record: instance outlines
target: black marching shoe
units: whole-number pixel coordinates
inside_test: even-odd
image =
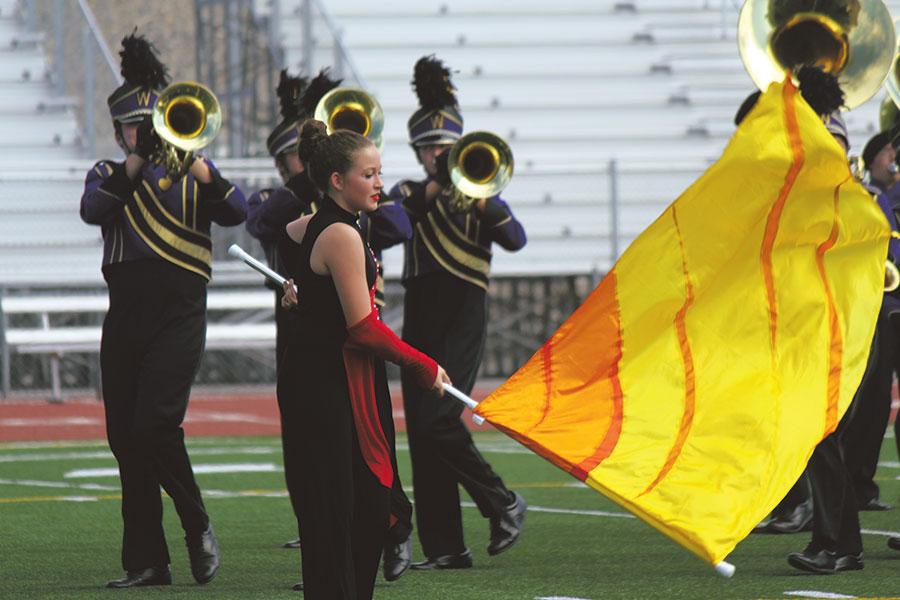
[[[282,548],[289,549],[296,549],[300,548],[300,542],[299,538],[286,542],[282,545]]]
[[[456,569],[467,569],[473,567],[472,554],[467,548],[463,553],[448,555],[444,555],[427,559],[424,561],[410,564],[413,570],[433,570]]]
[[[885,511],[892,510],[893,506],[882,501],[878,498],[872,498],[867,502],[860,505],[859,510],[862,511]]]
[[[842,571],[855,570],[860,570],[864,567],[861,553],[856,555],[850,554],[838,556],[833,552],[825,550],[813,551],[808,548],[801,553],[790,553],[787,559],[789,564],[797,569],[817,574],[831,574]]]
[[[411,564],[412,552],[412,539],[411,534],[407,539],[399,544],[386,546],[384,550],[383,563],[383,575],[385,580],[389,582],[397,580],[408,570]]]
[[[527,504],[520,494],[513,492],[513,501],[500,516],[491,518],[490,523],[490,542],[487,549],[490,555],[496,555],[510,548],[520,536],[527,508]]]
[[[215,576],[220,564],[219,547],[211,522],[205,531],[196,536],[189,535],[185,537],[190,563],[192,575],[198,584],[206,584]]]
[[[171,585],[172,581],[170,569],[167,565],[162,567],[151,567],[141,570],[127,572],[124,578],[109,581],[106,585],[107,588],[127,588],[149,586]]]
[[[302,592],[304,588],[303,586],[303,582],[301,581],[292,586],[292,590],[295,591]]]
[[[783,516],[778,517],[768,524],[766,530],[773,533],[795,533],[811,529],[813,510],[812,499],[800,503],[789,513]]]
[[[900,536],[890,537],[887,541],[887,546],[891,549],[900,551]]]

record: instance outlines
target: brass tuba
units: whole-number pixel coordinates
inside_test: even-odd
[[[484,131],[475,131],[461,137],[451,148],[447,164],[450,179],[454,189],[449,204],[452,211],[459,212],[467,211],[477,199],[497,196],[508,184],[512,178],[514,163],[512,151],[506,142],[495,134]]]
[[[885,275],[884,292],[892,292],[900,288],[900,270],[894,263],[889,260],[886,260],[885,265]]]
[[[151,160],[166,167],[166,175],[159,182],[159,188],[166,191],[173,181],[184,175],[189,169],[194,157],[194,152],[210,144],[220,130],[222,118],[220,106],[216,97],[207,87],[195,82],[185,81],[171,84],[160,93],[152,111],[152,121],[153,127],[162,141],[162,149]]]
[[[384,144],[382,133],[384,125],[384,113],[378,101],[370,94],[359,88],[339,87],[330,91],[321,98],[316,107],[313,118],[325,123],[329,133],[342,129],[352,130],[366,137],[373,142],[380,152],[383,148]]]
[[[785,71],[793,71],[804,65],[818,66],[836,76],[846,96],[845,103],[848,108],[854,108],[867,100],[880,88],[893,62],[896,49],[895,28],[889,11],[883,0],[833,0],[826,2],[815,0],[747,0],[741,10],[738,27],[738,43],[742,61],[758,89],[765,90],[771,82],[784,80]]]

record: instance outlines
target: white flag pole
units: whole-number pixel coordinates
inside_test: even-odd
[[[275,283],[281,288],[287,280],[282,276],[270,268],[265,264],[256,259],[243,250],[238,244],[232,244],[227,251],[229,255],[242,261]]]
[[[715,565],[715,572],[719,575],[726,578],[731,578],[735,571],[735,566],[730,563],[726,561],[721,561]]]
[[[477,407],[478,403],[470,397],[459,390],[450,384],[444,383],[443,386],[445,391],[462,402],[472,410],[474,411]],[[485,419],[479,415],[478,415],[473,412],[472,419],[475,424],[480,425],[484,423]]]

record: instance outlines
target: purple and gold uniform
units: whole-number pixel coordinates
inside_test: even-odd
[[[87,175],[84,194],[81,201],[81,217],[87,223],[101,226],[104,243],[103,267],[111,265],[147,259],[165,261],[209,280],[211,276],[211,249],[210,228],[212,222],[225,226],[239,225],[246,218],[246,202],[240,189],[225,180],[211,162],[207,161],[213,176],[212,183],[200,183],[189,173],[165,191],[160,190],[158,182],[165,174],[165,167],[147,163],[137,179],[131,181],[125,173],[124,163],[106,160],[96,163]]]
[[[405,288],[403,340],[431,356],[444,367],[456,387],[468,395],[472,390],[484,350],[487,316],[487,294],[493,243],[515,252],[526,244],[525,230],[500,197],[486,199],[482,210],[473,205],[462,213],[450,209],[451,190],[446,187],[429,200],[426,190],[433,177],[418,181],[403,181],[394,186],[389,197],[405,208],[413,227],[413,237],[406,242],[403,280]],[[421,389],[404,372],[402,382],[405,412],[413,469],[416,517],[420,542],[427,559],[413,568],[464,568],[471,565],[471,557],[463,539],[459,486],[463,486],[492,526],[490,553],[494,554],[508,548],[518,535],[518,529],[498,545],[500,522],[508,515],[525,508],[477,450],[469,432],[461,420],[462,405]],[[453,144],[462,136],[463,120],[453,94],[448,72],[438,60],[426,57],[417,62],[413,83],[422,106],[408,121],[410,143],[420,160],[428,147]]]
[[[192,572],[198,583],[207,583],[218,571],[218,548],[185,447],[182,425],[191,389],[203,353],[206,331],[206,289],[212,262],[211,223],[236,226],[246,218],[246,205],[242,192],[223,178],[207,160],[211,182],[199,182],[190,172],[163,192],[158,185],[166,170],[147,162],[130,178],[124,162],[105,160],[96,163],[87,174],[79,212],[86,223],[100,226],[104,242],[102,271],[109,290],[109,308],[103,323],[101,347],[102,386],[108,441],[119,467],[122,489],[123,540],[121,557],[127,577],[107,583],[112,588],[170,584],[169,555],[162,524],[161,486],[173,500],[185,534]],[[165,68],[156,58],[152,46],[134,33],[123,40],[122,73],[126,81],[107,99],[118,140],[126,154],[137,156],[123,136],[124,128],[148,120],[159,89],[167,83]]]
[[[857,506],[862,510],[881,509],[885,506],[879,499],[880,489],[875,479],[882,442],[891,412],[891,396],[894,373],[900,369],[900,292],[894,291],[884,294],[876,326],[876,332],[868,367],[859,389],[853,415],[842,434],[841,443]],[[885,216],[892,231],[900,231],[897,220],[900,213],[900,183],[885,189],[885,184],[873,179],[868,186]],[[892,132],[883,131],[869,139],[862,154],[866,168],[870,170],[875,157],[892,142]],[[900,265],[900,240],[892,237],[889,242],[887,260]],[[895,424],[895,435],[900,435],[900,418]]]
[[[377,210],[367,213],[361,213],[359,221],[359,226],[367,243],[375,255],[377,266],[377,273],[375,301],[380,310],[385,306],[384,285],[382,255],[384,250],[395,245],[405,242],[411,238],[412,230],[409,219],[402,205],[387,196],[383,195],[380,197]]]

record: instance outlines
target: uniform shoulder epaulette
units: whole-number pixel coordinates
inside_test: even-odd
[[[94,164],[92,168],[95,173],[102,178],[109,177],[113,172],[113,170],[117,164],[113,161],[109,160],[100,160]]]

